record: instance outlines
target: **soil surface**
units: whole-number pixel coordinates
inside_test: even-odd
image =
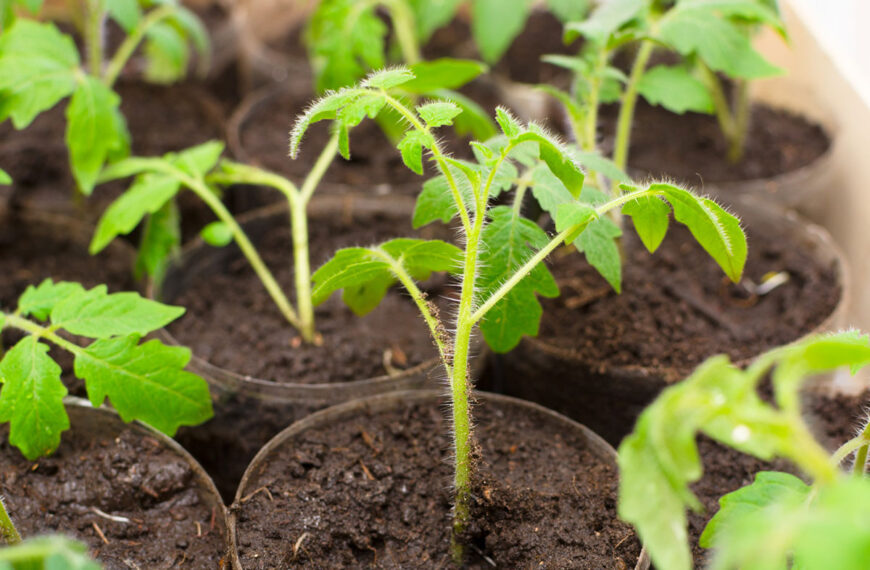
[[[238,507],[240,558],[245,569],[308,567],[449,568],[448,554],[450,509],[450,446],[443,408],[433,405],[409,405],[403,410],[360,415],[358,420],[307,430],[290,446],[284,446],[250,483],[250,491]],[[474,408],[477,434],[481,446],[480,476],[472,492],[476,500],[469,532],[469,568],[491,568],[483,555],[502,568],[633,568],[641,548],[630,527],[616,520],[617,470],[598,461],[580,438],[542,416],[511,407],[482,404]]]
[[[138,568],[161,569],[176,568],[216,569],[228,567],[221,512],[204,502],[205,490],[199,489],[191,466],[154,439],[130,427],[98,434],[74,421],[72,429],[64,433],[59,449],[49,457],[31,463],[8,443],[8,425],[0,427],[0,483],[7,508],[23,536],[59,532],[85,542],[93,554],[107,570]],[[123,521],[107,517],[121,517]]]
[[[428,330],[412,300],[397,288],[392,288],[377,309],[362,318],[355,316],[336,295],[315,310],[315,322],[324,342],[319,346],[303,344],[296,331],[283,318],[247,261],[239,255],[232,255],[223,272],[191,280],[190,287],[171,302],[187,307],[187,314],[169,327],[172,334],[201,358],[229,370],[281,383],[314,384],[355,381],[386,374],[385,351],[392,350],[392,366],[399,369],[412,367],[437,355]],[[373,245],[411,232],[406,221],[381,218],[347,225],[341,220],[311,221],[311,265],[315,270],[342,247]],[[280,213],[258,244],[260,254],[288,295],[293,298],[292,244],[284,213]],[[435,301],[443,291],[437,287],[430,292]]]
[[[771,177],[796,170],[810,164],[828,150],[831,142],[823,128],[796,114],[763,105],[754,105],[743,159],[734,165],[727,160],[728,145],[714,116],[694,113],[677,115],[662,108],[639,101],[632,131],[629,164],[631,168],[653,177],[673,179],[700,188],[707,182],[729,182]],[[612,108],[603,114],[611,119],[603,125],[606,141],[605,146],[611,146],[616,114]]]
[[[745,228],[750,246],[743,278],[758,284],[768,272],[788,272],[788,282],[763,296],[753,296],[741,285],[732,285],[718,266],[693,238],[685,226],[673,222],[662,245],[653,255],[646,252],[629,222],[624,236],[623,293],[618,296],[597,272],[573,251],[553,260],[553,271],[562,284],[562,294],[559,298],[542,300],[544,307],[540,339],[571,351],[584,362],[597,363],[593,368],[602,370],[610,366],[646,366],[662,374],[672,367],[679,378],[683,377],[710,355],[724,353],[736,361],[750,358],[768,349],[794,340],[811,331],[832,313],[841,296],[835,267],[822,265],[806,248],[785,239],[782,230],[757,224]]]

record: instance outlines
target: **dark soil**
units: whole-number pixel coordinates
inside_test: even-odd
[[[734,165],[727,160],[728,145],[714,116],[692,113],[677,115],[659,107],[640,102],[637,108],[632,133],[629,162],[631,168],[653,177],[673,179],[700,188],[707,182],[730,182],[772,177],[807,166],[828,150],[831,141],[822,127],[796,114],[763,105],[754,105],[743,159]],[[604,132],[611,145],[616,113],[611,110],[604,115],[611,117],[610,122],[605,121]]]
[[[723,352],[736,361],[748,359],[770,348],[790,342],[811,331],[832,313],[841,296],[835,267],[821,265],[806,248],[784,238],[782,230],[757,224],[745,228],[749,242],[749,255],[743,277],[759,284],[768,272],[788,272],[789,281],[763,297],[751,297],[743,287],[731,284],[714,261],[695,241],[683,225],[672,223],[665,241],[656,253],[650,255],[640,243],[632,227],[626,230],[624,241],[626,260],[623,266],[623,294],[617,295],[594,269],[573,252],[554,260],[553,270],[562,284],[562,294],[558,299],[543,300],[544,310],[540,338],[549,343],[573,351],[583,362],[596,363],[593,369],[602,370],[614,366],[644,366],[666,376],[673,368],[674,380],[682,378],[709,356]]]
[[[290,446],[286,446],[250,481],[249,492],[238,507],[240,560],[245,568],[332,567],[449,568],[450,479],[447,427],[440,406],[408,405],[404,410],[360,415],[358,419],[306,431]],[[473,522],[468,534],[471,542],[469,568],[490,568],[482,554],[502,568],[632,568],[641,548],[630,528],[616,519],[617,470],[595,458],[582,439],[544,417],[511,407],[483,404],[475,408],[478,440],[482,442],[481,478],[474,484]]]
[[[78,425],[74,418],[71,431],[65,432],[58,450],[49,457],[31,463],[8,443],[8,426],[0,427],[0,483],[7,508],[23,536],[59,532],[85,542],[93,555],[108,569],[151,568],[176,568],[218,569],[228,567],[221,510],[206,503],[206,490],[199,487],[190,465],[150,436],[143,436],[142,430],[122,426],[119,420],[113,430],[104,429],[96,433],[92,426]],[[127,522],[111,521],[100,513],[114,517],[123,517]]]
[[[235,253],[220,273],[192,279],[189,289],[170,301],[186,307],[188,312],[169,329],[182,344],[190,347],[197,356],[223,368],[280,383],[317,384],[354,381],[387,374],[384,366],[385,350],[392,349],[394,367],[407,368],[437,356],[428,331],[413,301],[397,288],[391,289],[377,309],[363,318],[353,315],[337,294],[315,310],[317,329],[323,337],[322,346],[303,344],[296,331],[285,321],[246,260]],[[411,234],[405,221],[376,216],[375,220],[347,224],[339,219],[311,222],[312,267],[316,269],[342,247],[372,245],[398,236]],[[292,250],[290,231],[281,212],[279,222],[267,222],[270,226],[258,248],[265,262],[274,272],[284,291],[293,292]],[[436,288],[430,292],[435,300],[442,292]]]

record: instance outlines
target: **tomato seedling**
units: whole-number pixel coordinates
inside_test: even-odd
[[[689,486],[703,477],[702,467],[695,439],[700,433],[739,451],[768,461],[776,457],[788,459],[809,477],[811,485],[788,473],[760,472],[753,483],[721,498],[719,511],[708,524],[700,540],[701,546],[716,548],[712,569],[752,568],[863,569],[870,565],[870,525],[866,516],[870,498],[870,481],[865,476],[870,429],[866,427],[832,456],[815,440],[801,412],[799,388],[811,376],[847,365],[854,372],[870,363],[870,337],[852,331],[814,337],[761,354],[745,371],[738,368],[724,355],[712,357],[697,368],[688,379],[666,389],[641,415],[632,434],[619,447],[620,485],[619,510],[621,517],[634,525],[657,567],[680,570],[693,567],[686,529],[686,509],[703,509]],[[775,396],[772,403],[760,399],[758,384],[769,375]],[[841,471],[838,465],[855,452],[854,478]]]

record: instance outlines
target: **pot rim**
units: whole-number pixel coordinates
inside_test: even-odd
[[[793,230],[790,234],[802,234],[814,245],[813,250],[814,257],[818,260],[827,257],[834,265],[837,282],[840,288],[840,297],[834,309],[814,328],[791,341],[795,342],[818,333],[835,330],[843,324],[851,299],[851,270],[847,258],[828,232],[822,227],[807,220],[796,212],[781,205],[769,202],[758,196],[743,195],[739,197],[733,204],[738,212],[747,211],[761,214],[763,218],[780,218]],[[662,377],[669,385],[684,378],[671,367],[656,367],[638,364],[608,366],[610,373],[629,378],[651,378]],[[560,347],[538,337],[527,337],[520,341],[531,345],[534,349],[566,361],[573,361],[586,364],[586,360],[581,358],[571,349]],[[738,360],[734,364],[742,368],[752,363],[762,352],[753,356]]]
[[[313,413],[295,422],[270,439],[260,450],[248,466],[241,480],[233,503],[228,509],[227,519],[233,569],[241,570],[242,566],[238,556],[237,531],[237,514],[243,499],[247,495],[244,491],[250,479],[257,475],[256,470],[272,453],[305,431],[331,423],[343,421],[356,415],[359,411],[372,412],[386,411],[402,405],[435,401],[440,402],[445,399],[443,391],[432,389],[418,389],[392,392],[348,401]],[[590,451],[600,460],[617,468],[617,451],[595,432],[576,421],[536,403],[505,395],[474,390],[473,395],[474,400],[524,408],[545,416],[563,425],[565,430],[572,429],[582,434]],[[650,561],[647,549],[643,546],[634,570],[645,570],[649,568]]]

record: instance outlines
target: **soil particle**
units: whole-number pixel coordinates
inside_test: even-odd
[[[203,569],[225,568],[225,545],[221,512],[210,507],[202,498],[205,491],[196,487],[196,480],[190,466],[152,437],[142,435],[139,429],[117,427],[111,434],[77,426],[74,419],[72,429],[64,434],[59,449],[49,457],[30,462],[8,444],[8,426],[0,427],[0,483],[8,510],[23,536],[59,532],[85,542],[93,555],[108,569],[150,568],[157,569],[180,567]]]
[[[449,568],[450,479],[449,445],[443,411],[434,405],[409,405],[404,410],[360,415],[358,420],[307,430],[290,446],[285,446],[257,474],[238,508],[240,556],[244,568],[330,567]],[[502,568],[632,568],[641,548],[630,528],[616,519],[616,471],[595,458],[580,438],[542,416],[521,409],[483,404],[475,407],[477,436],[481,444],[480,476],[474,486],[473,519],[468,532],[472,544],[468,568],[490,568],[483,555]]]

